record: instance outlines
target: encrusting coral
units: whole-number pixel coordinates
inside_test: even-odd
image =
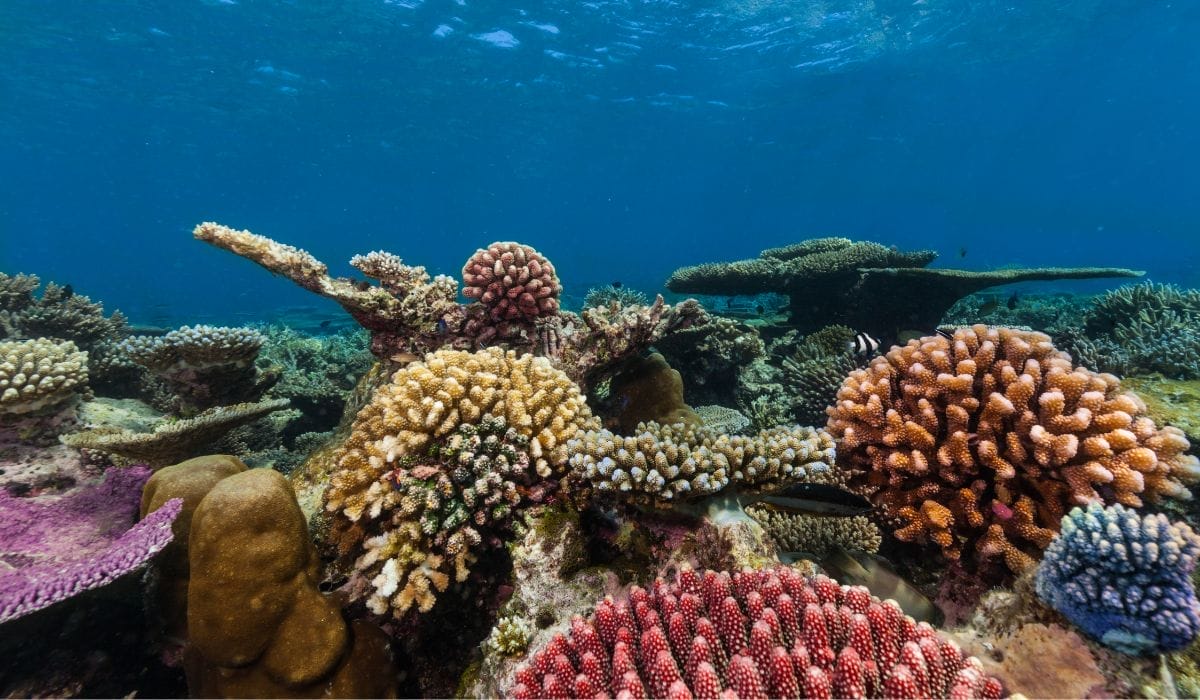
[[[873,553],[877,552],[882,542],[882,535],[877,525],[866,516],[840,517],[825,517],[796,513],[787,513],[767,507],[751,506],[745,510],[770,534],[780,551],[810,554],[821,560],[836,548]]]
[[[639,424],[633,435],[621,436],[606,430],[585,430],[569,440],[567,446],[572,477],[583,487],[591,487],[599,495],[617,495],[623,500],[653,507],[670,508],[674,502],[711,496],[732,485],[740,493],[770,492],[795,481],[830,482],[836,478],[833,473],[834,445],[828,433],[805,427],[784,427],[761,431],[753,436],[727,435],[703,426],[667,425],[650,422]]]
[[[318,559],[292,489],[285,478],[273,470],[253,469],[222,478],[202,499],[192,515],[189,541],[188,642],[184,657],[191,695],[198,697],[395,697],[395,685],[386,635],[366,622],[345,623],[335,599],[319,592]]]
[[[1000,558],[1017,573],[1032,565],[1057,531],[1062,514],[1073,505],[1117,502],[1136,507],[1162,497],[1190,498],[1186,485],[1200,479],[1200,461],[1186,453],[1190,444],[1178,428],[1157,428],[1135,396],[1122,392],[1118,378],[1075,367],[1067,354],[1057,351],[1045,334],[979,325],[956,330],[952,338],[929,336],[892,349],[846,379],[829,414],[828,428],[838,441],[840,466],[850,473],[850,485],[865,492],[877,506],[877,512],[900,540],[935,545],[952,561],[967,552],[982,561]]]
[[[924,623],[915,623],[892,602],[874,599],[865,588],[841,586],[824,576],[806,577],[785,566],[732,574],[683,569],[670,584],[658,578],[648,590],[633,586],[624,600],[602,599],[588,620],[575,616],[568,635],[556,635],[519,669],[506,695],[515,698],[623,697],[696,698],[786,698],[875,697],[902,698],[968,697],[999,698],[1005,693],[1000,681],[983,673],[979,659],[965,656],[958,646]]]
[[[178,329],[161,336],[137,336],[126,339],[118,346],[123,354],[167,382],[184,413],[190,414],[216,406],[257,401],[278,377],[257,372],[255,361],[264,340],[262,334],[252,329],[197,325]]]
[[[1060,532],[1051,543],[1036,571],[1036,590],[1040,597],[1088,634],[1108,646],[1127,654],[1148,655],[1178,650],[1190,644],[1200,632],[1200,607],[1190,578],[1200,551],[1200,538],[1186,523],[1172,523],[1162,514],[1141,515],[1118,504],[1105,507],[1093,503],[1085,509],[1076,508],[1063,518]]]
[[[680,423],[693,425],[701,422],[700,418],[684,401],[684,389],[680,373],[667,364],[663,356],[655,352],[645,357],[632,358],[611,378],[606,404],[613,408],[605,424],[621,432],[631,431],[641,422],[654,421],[666,424]]]
[[[743,295],[774,291],[788,295],[791,301],[789,323],[805,333],[837,322],[858,329],[881,329],[932,328],[959,298],[989,287],[1021,281],[1139,276],[1143,273],[1119,268],[1056,268],[1004,269],[984,272],[926,268],[938,255],[930,250],[905,252],[873,242],[834,238],[818,238],[779,248],[764,250],[757,259],[723,263],[711,263],[677,269],[666,283],[672,292],[727,295]]]
[[[89,590],[110,584],[118,578],[142,567],[172,540],[171,522],[180,514],[181,500],[166,500],[135,524],[140,490],[150,475],[148,468],[108,469],[102,483],[86,486],[60,497],[30,498],[16,497],[0,489],[0,598],[0,625]]]
[[[356,417],[349,436],[333,456],[337,466],[325,495],[325,509],[333,515],[342,550],[360,552],[355,568],[371,585],[359,588],[379,613],[389,608],[399,615],[414,606],[427,611],[452,578],[464,580],[480,534],[471,524],[483,526],[520,502],[517,483],[529,484],[561,472],[567,458],[567,440],[581,427],[595,426],[579,388],[545,359],[491,348],[473,353],[443,349],[397,371]]]

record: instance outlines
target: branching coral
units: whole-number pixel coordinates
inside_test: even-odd
[[[115,339],[127,333],[127,325],[124,316],[118,312],[106,317],[101,305],[80,294],[76,294],[69,286],[61,286],[52,282],[47,284],[39,299],[33,295],[41,282],[37,276],[19,274],[13,277],[0,272],[0,338],[33,338],[42,337],[73,341],[89,351],[96,342]]]
[[[1179,429],[1156,427],[1135,395],[1121,393],[1117,378],[1076,367],[1040,333],[981,326],[958,329],[952,339],[936,336],[914,340],[849,375],[829,413],[828,429],[838,440],[840,465],[851,472],[851,483],[871,497],[900,540],[936,545],[952,561],[968,551],[985,560],[1001,557],[1014,572],[1028,568],[1050,542],[1066,509],[1072,505],[1114,501],[1134,506],[1163,497],[1189,498],[1185,485],[1200,479],[1200,462],[1185,453],[1190,445]]]
[[[805,332],[838,322],[856,328],[927,328],[935,326],[943,315],[959,298],[995,285],[1034,280],[1140,276],[1140,272],[1116,268],[1056,268],[1006,269],[982,272],[924,268],[937,257],[934,251],[903,252],[877,243],[839,238],[819,238],[780,248],[764,250],[757,259],[723,263],[710,263],[676,270],[666,284],[672,292],[743,295],[769,291],[787,294],[791,298],[790,323]]]
[[[804,338],[790,353],[785,350],[786,346],[773,345],[773,355],[779,357],[780,381],[790,399],[793,420],[805,424],[816,424],[825,419],[825,409],[833,402],[845,376],[859,365],[849,348],[849,343],[854,337],[854,331],[844,326],[829,326]]]
[[[1139,373],[1158,372],[1170,378],[1183,379],[1200,379],[1200,290],[1183,290],[1176,286],[1146,283],[1119,288],[1097,298],[1083,319],[1088,342],[1082,345],[1092,351],[1098,369]]]
[[[587,291],[583,303],[584,308],[616,305],[618,306],[645,305],[649,304],[649,298],[642,292],[625,287],[608,285],[608,286],[592,288]]]
[[[866,516],[842,517],[826,517],[782,512],[768,507],[755,506],[747,509],[747,513],[766,529],[781,551],[809,553],[820,559],[836,549],[844,549],[876,553],[883,539],[879,528]]]
[[[86,352],[80,352],[72,341],[56,342],[41,338],[22,342],[0,342],[0,419],[58,411],[87,391],[88,372]]]
[[[672,333],[655,342],[655,348],[683,375],[686,398],[695,403],[728,401],[735,393],[741,369],[746,365],[764,354],[764,343],[756,330],[731,318],[712,316],[709,322]]]
[[[1164,515],[1141,515],[1118,504],[1106,507],[1091,503],[1086,509],[1076,508],[1063,518],[1060,532],[1051,543],[1036,573],[1036,589],[1039,596],[1088,634],[1111,647],[1128,654],[1157,654],[1181,649],[1191,643],[1200,632],[1200,609],[1190,577],[1200,551],[1200,537],[1185,523],[1170,523]]]
[[[452,578],[465,579],[473,547],[483,538],[474,528],[489,526],[520,501],[517,484],[547,477],[566,464],[566,440],[581,427],[594,425],[579,389],[544,359],[493,348],[475,353],[442,350],[399,370],[358,415],[347,440],[333,455],[338,466],[326,495],[326,509],[334,514],[344,551],[362,551],[355,567],[372,583],[371,606],[381,612],[391,607],[398,615],[414,606],[427,611]]]
[[[531,247],[513,242],[496,242],[484,249],[478,249],[463,266],[463,296],[477,300],[486,308],[492,322],[515,321],[531,322],[556,313],[559,307],[559,296],[562,289],[553,265],[543,256]]]
[[[874,599],[865,588],[840,586],[826,577],[805,578],[791,569],[781,567],[733,574],[683,570],[671,584],[658,579],[649,590],[631,587],[626,600],[603,599],[588,620],[575,617],[568,636],[556,635],[518,670],[508,694],[515,698],[619,697],[704,698],[888,697],[893,698],[965,697],[1000,698],[1005,690],[998,680],[984,674],[979,659],[964,656],[956,644],[938,635],[934,628],[906,617],[894,603]]]
[[[139,336],[128,338],[120,344],[120,350],[132,361],[144,367],[167,382],[173,392],[177,394],[183,413],[191,413],[220,405],[258,400],[277,378],[271,374],[258,375],[254,362],[264,341],[262,334],[252,329],[198,325],[178,329],[159,337]]]
[[[573,478],[603,494],[615,494],[628,501],[656,507],[670,507],[673,502],[714,495],[732,484],[739,492],[753,493],[775,490],[794,481],[832,481],[833,440],[823,431],[798,426],[761,431],[756,436],[726,435],[705,427],[661,425],[652,422],[639,425],[633,436],[619,436],[607,430],[583,431],[567,443]]]

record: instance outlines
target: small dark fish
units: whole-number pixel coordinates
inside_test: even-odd
[[[968,249],[964,246],[960,248],[959,252],[960,258],[965,258],[967,255]]]
[[[616,280],[611,283],[611,285],[614,289],[618,289],[622,288],[623,284],[620,280]]]
[[[856,355],[862,356],[872,354],[879,348],[880,341],[864,332],[860,332],[855,335],[853,340],[849,341],[847,346],[849,351]]]
[[[954,336],[952,332],[941,328],[936,328],[935,333],[949,340],[953,340]]]
[[[1011,310],[1015,309],[1018,305],[1019,297],[1018,293],[1014,292],[1008,299],[1006,303],[1007,308]]]
[[[756,305],[755,310],[757,314],[761,315],[765,313],[765,309],[763,305],[759,304],[760,305]]]
[[[74,296],[74,292],[72,284],[66,284],[62,289],[62,295],[64,300],[70,298]]]
[[[448,325],[444,318],[439,318],[436,325],[437,329],[437,333],[441,335],[448,333]]]
[[[980,306],[978,313],[981,314],[987,314],[992,312],[999,308],[1000,304],[999,300],[995,298],[991,298]]]
[[[367,281],[363,280],[356,280],[353,284],[358,291],[367,291],[371,288],[371,284]]]
[[[319,327],[323,329],[327,328],[331,325],[331,321],[329,320],[324,320],[319,323]]]
[[[861,551],[851,551],[838,548],[818,562],[828,575],[844,585],[863,585],[877,598],[894,600],[906,614],[918,621],[925,621],[935,625],[941,624],[942,612],[914,586],[898,575],[884,558]]]
[[[836,517],[850,517],[864,514],[872,510],[872,504],[864,497],[831,485],[808,483],[799,483],[777,492],[756,497],[753,502],[763,504],[782,511]]]

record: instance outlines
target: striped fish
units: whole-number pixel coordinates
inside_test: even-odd
[[[857,356],[864,356],[874,354],[880,346],[879,340],[864,332],[857,332],[852,341],[848,341],[848,350]]]

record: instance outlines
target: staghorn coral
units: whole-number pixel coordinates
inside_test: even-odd
[[[181,500],[170,500],[135,524],[141,487],[151,475],[147,468],[109,469],[102,483],[87,486],[62,497],[17,498],[0,489],[0,598],[0,625],[74,596],[84,591],[104,586],[143,566],[172,540],[171,522],[180,514]]]
[[[379,629],[363,621],[349,625],[343,618],[336,599],[319,592],[319,561],[294,494],[286,479],[272,470],[256,469],[233,474],[216,482],[195,508],[191,521],[188,552],[190,578],[187,597],[187,630],[189,641],[184,658],[191,695],[198,697],[395,697],[387,638]]]
[[[1185,290],[1175,286],[1147,282],[1142,284],[1122,287],[1098,297],[1083,318],[1087,342],[1078,343],[1082,349],[1091,353],[1096,369],[1125,373],[1160,373],[1169,378],[1180,379],[1198,379],[1200,373],[1200,290]]]
[[[709,322],[709,317],[695,300],[690,299],[674,305],[667,305],[659,294],[651,306],[599,307],[584,309],[580,315],[563,312],[538,324],[538,333],[542,343],[541,352],[585,390],[596,387],[628,360],[638,356],[670,335]]]
[[[278,378],[270,373],[258,374],[255,362],[265,337],[254,329],[197,325],[178,329],[161,336],[137,336],[126,339],[119,346],[120,351],[131,361],[144,367],[165,381],[178,398],[179,407],[183,413],[189,414],[219,405],[257,401]]]
[[[703,498],[720,492],[731,484],[740,492],[750,493],[771,491],[794,481],[833,481],[832,468],[834,449],[832,439],[822,431],[798,426],[765,430],[754,436],[726,435],[709,428],[649,423],[638,424],[634,435],[622,436],[606,430],[585,430],[567,442],[572,477],[582,485],[592,487],[598,494],[613,495],[646,506],[669,508],[676,501]]]
[[[1095,639],[1114,649],[1130,655],[1150,655],[1183,649],[1200,634],[1200,609],[1190,577],[1200,550],[1200,537],[1185,523],[1170,523],[1163,514],[1141,515],[1118,504],[1106,507],[1093,503],[1085,509],[1075,507],[1062,521],[1060,533],[1053,539],[1036,571],[1036,589],[1038,596]]]
[[[745,295],[771,291],[787,294],[791,301],[789,323],[805,333],[838,322],[854,328],[904,329],[934,327],[947,310],[961,297],[995,285],[1034,280],[1141,276],[1141,272],[1117,268],[1057,268],[1005,269],[985,272],[924,268],[938,255],[933,251],[902,252],[876,243],[838,238],[817,238],[789,246],[763,251],[757,259],[723,263],[710,263],[676,270],[666,284],[672,292],[729,295]]]
[[[333,453],[336,465],[324,503],[341,534],[343,551],[362,551],[355,568],[373,581],[372,607],[402,613],[414,605],[428,611],[437,591],[445,590],[451,577],[462,580],[469,569],[470,548],[482,539],[469,522],[487,526],[490,518],[504,519],[495,509],[510,508],[520,502],[514,481],[546,478],[566,464],[568,438],[580,428],[595,425],[579,389],[545,359],[494,348],[473,353],[443,349],[396,372],[359,413],[344,444]],[[468,454],[488,457],[471,468],[451,461]],[[493,474],[482,473],[501,464],[508,465]],[[487,449],[471,447],[477,437]]]
[[[807,578],[786,567],[728,573],[684,569],[671,584],[659,579],[648,590],[631,586],[627,600],[602,599],[588,620],[573,618],[569,635],[556,635],[517,671],[506,696],[522,699],[548,697],[739,697],[743,698],[846,697],[1001,697],[1005,689],[997,679],[985,675],[978,659],[964,656],[957,645],[924,623],[916,624],[891,601],[881,602],[862,587],[844,587],[823,576]]]
[[[978,326],[956,330],[951,340],[938,335],[909,342],[850,374],[829,411],[828,430],[838,439],[840,465],[850,472],[850,483],[871,497],[881,516],[900,540],[936,545],[950,561],[968,552],[982,561],[1000,558],[1016,573],[1027,569],[1050,542],[1067,507],[1101,501],[1137,506],[1162,497],[1190,498],[1186,485],[1200,479],[1200,463],[1186,452],[1189,443],[1178,428],[1157,428],[1136,396],[1122,392],[1117,378],[1076,367],[1042,333]]]
[[[178,462],[197,455],[235,428],[251,423],[275,411],[286,409],[289,405],[286,399],[215,407],[188,419],[167,420],[158,424],[149,432],[137,432],[126,429],[99,428],[64,435],[60,440],[68,446],[118,455],[124,459],[147,463],[159,467]]]
[[[463,296],[478,300],[486,309],[492,322],[531,322],[543,317],[554,315],[558,310],[562,288],[552,263],[531,247],[513,242],[494,242],[485,249],[478,249],[463,266]]]
[[[746,509],[748,514],[766,529],[781,551],[813,554],[818,560],[824,558],[836,548],[876,553],[883,539],[879,528],[867,516],[841,517],[826,517],[782,512],[769,507],[753,506]]]
[[[57,342],[40,338],[33,340],[14,342],[0,342],[0,422],[15,417],[56,412],[66,407],[87,392],[88,372],[86,352],[79,351],[72,341]]]

